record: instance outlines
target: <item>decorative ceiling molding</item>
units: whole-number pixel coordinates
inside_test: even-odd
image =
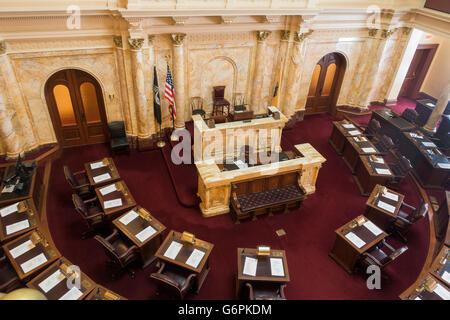
[[[263,16],[263,22],[269,23],[274,24],[272,23],[277,23],[281,22],[281,16],[273,15],[267,15]]]
[[[221,16],[221,20],[223,24],[229,24],[233,23],[236,18],[236,16]]]
[[[173,16],[172,19],[173,20],[175,25],[185,25],[185,24],[189,19],[191,17],[187,16]]]

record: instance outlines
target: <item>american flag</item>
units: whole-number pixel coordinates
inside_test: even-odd
[[[169,103],[169,109],[171,117],[172,120],[176,115],[176,111],[174,93],[174,89],[172,77],[169,66],[167,64],[167,74],[165,86],[165,98]]]

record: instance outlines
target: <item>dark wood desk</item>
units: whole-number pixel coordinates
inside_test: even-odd
[[[163,239],[163,233],[166,228],[162,223],[155,218],[145,209],[139,206],[137,206],[113,221],[114,226],[132,241],[139,249],[143,266],[143,269],[153,262],[156,258],[154,255],[161,244]]]
[[[95,287],[95,282],[92,280],[76,266],[65,258],[62,257],[37,276],[27,283],[27,287],[38,290],[45,295],[48,300],[83,300]],[[79,288],[75,286],[79,282]]]
[[[366,226],[370,225],[370,221],[365,216],[360,216],[341,227],[335,230],[336,238],[334,245],[329,255],[334,260],[346,271],[350,274],[354,272],[356,264],[360,259],[362,254],[385,238],[388,235],[380,229],[378,235],[376,235],[369,229]],[[359,246],[349,240],[348,236],[355,236],[364,242]],[[359,226],[356,221],[359,218],[364,219],[364,223]],[[367,221],[369,224],[366,225]]]
[[[387,135],[392,138],[393,142],[396,143],[401,139],[401,133],[406,131],[410,131],[415,129],[415,125],[400,117],[400,115],[396,114],[390,109],[380,109],[372,111],[371,119],[375,119],[380,122],[381,128],[381,133]]]
[[[0,208],[0,242],[4,243],[13,239],[19,236],[36,228],[37,226],[37,211],[32,200],[31,199],[27,199],[16,203]]]
[[[372,161],[369,156],[360,155],[357,164],[355,168],[355,173],[353,177],[360,191],[363,196],[369,196],[372,191],[377,184],[385,185],[389,179],[393,178],[393,174],[389,167],[385,162],[381,163]]]
[[[195,289],[198,294],[210,270],[209,261],[209,257],[214,245],[208,242],[198,239],[194,239],[196,240],[195,244],[186,243],[181,240],[181,233],[171,230],[161,246],[155,254],[155,256],[165,262],[173,264],[197,274]],[[186,263],[195,249],[204,253],[204,255],[196,267],[193,266]],[[174,259],[164,256],[172,243],[177,243],[183,245]]]
[[[357,127],[350,123],[346,123],[345,121],[333,121],[333,127],[329,142],[339,155],[341,155],[344,149],[346,139],[344,137],[351,136],[355,136],[363,134]]]
[[[103,210],[109,221],[111,221],[115,219],[123,213],[127,211],[136,206],[136,203],[128,188],[123,180],[121,180],[114,183],[100,187],[95,189],[96,194]],[[109,193],[105,195],[102,195],[102,190],[111,186],[115,186],[116,190]],[[121,205],[112,207],[108,207],[111,202],[109,202],[117,199],[120,199],[122,203]]]
[[[385,231],[389,230],[396,218],[404,199],[404,195],[392,190],[388,189],[381,185],[376,185],[368,199],[366,203],[366,207],[365,216],[379,227]],[[384,189],[387,192],[383,193]]]
[[[127,299],[108,289],[102,286],[98,285],[97,285],[85,299],[86,300],[127,300]]]
[[[85,163],[85,167],[86,173],[88,177],[90,185],[94,188],[109,184],[116,181],[120,180],[120,176],[114,162],[112,158],[104,158],[104,159],[91,162]],[[96,169],[92,169],[93,166]],[[109,174],[109,177],[105,176]]]
[[[356,136],[352,137],[346,137],[345,142],[343,153],[343,157],[344,163],[348,166],[352,173],[354,173],[357,164],[359,160],[359,155],[376,155],[380,154],[379,152],[373,144],[373,143],[368,140],[367,137],[361,136]]]
[[[418,279],[410,289],[402,293],[399,297],[403,300],[444,300],[442,296],[436,293],[437,291],[448,299],[449,301],[450,297],[450,289],[443,283],[429,273],[419,279]],[[428,291],[425,287],[427,283],[436,283],[436,288],[432,292]]]
[[[285,251],[283,250],[271,250],[270,256],[257,256],[257,249],[251,248],[237,248],[237,271],[238,269],[236,280],[236,298],[239,298],[243,286],[245,282],[267,282],[286,283],[290,281],[288,266]],[[247,257],[253,259],[257,259],[257,264],[255,276],[244,273],[245,262]],[[271,263],[271,259],[281,259],[283,267],[283,275],[272,275]]]
[[[426,99],[422,99],[424,100],[416,100],[416,105],[415,110],[418,114],[417,125],[421,127],[423,127],[426,123],[427,122],[429,117],[434,109],[436,105],[432,100]]]
[[[434,260],[434,261],[430,269],[432,274],[450,288],[450,247],[444,245]]]
[[[56,249],[48,241],[42,234],[38,228],[15,239],[2,246],[5,253],[15,270],[21,280],[28,280],[33,275],[58,259],[60,256]]]

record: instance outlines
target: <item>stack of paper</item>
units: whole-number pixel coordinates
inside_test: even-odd
[[[76,287],[74,286],[65,294],[58,299],[61,300],[76,300],[80,297],[81,297],[83,293]]]
[[[12,234],[21,230],[28,228],[30,226],[28,220],[25,220],[9,225],[6,226],[6,233],[7,235]]]
[[[98,161],[100,162],[91,163],[90,166],[91,169],[95,169],[105,166],[103,162],[104,161]]]
[[[168,248],[164,254],[164,256],[170,259],[175,260],[176,257],[180,251],[183,246],[182,244],[175,241],[173,241]]]
[[[373,153],[377,151],[373,148],[371,147],[370,147],[366,148],[362,148],[362,151],[365,153]]]
[[[392,174],[390,172],[390,170],[386,169],[375,168],[376,173],[382,175],[388,175]]]
[[[376,236],[377,236],[384,232],[377,226],[370,221],[366,221],[363,225],[365,227],[370,231]]]
[[[272,276],[279,276],[284,277],[284,271],[283,260],[280,258],[270,258],[271,272]]]
[[[394,213],[395,209],[395,207],[391,205],[380,200],[379,200],[377,204],[377,206],[389,212]]]
[[[186,264],[191,266],[196,269],[203,258],[205,254],[206,253],[197,249],[194,249],[190,256],[189,257],[186,262]]]
[[[355,128],[356,127],[352,124],[342,124],[343,127],[347,129]]]
[[[12,205],[6,207],[0,210],[0,213],[1,217],[5,217],[14,212],[18,211],[18,208],[19,202]]]
[[[258,260],[254,258],[249,257],[245,257],[243,272],[244,275],[256,276],[256,273]]]
[[[382,196],[386,198],[390,199],[394,201],[398,201],[399,198],[398,195],[387,191],[384,193],[382,193]]]
[[[348,134],[352,136],[357,135],[361,134],[360,133],[360,131],[356,130],[352,130],[354,131],[349,131]]]
[[[27,241],[16,247],[10,250],[10,252],[11,256],[15,259],[21,255],[27,252],[35,247],[31,240],[27,240]]]
[[[104,202],[104,208],[106,209],[115,207],[122,206],[122,199],[118,198],[118,199],[109,200]]]
[[[104,196],[108,194],[117,190],[116,186],[117,185],[113,184],[111,185],[110,185],[106,187],[99,189],[100,192],[102,196]]]
[[[352,232],[347,233],[345,236],[348,240],[349,240],[355,245],[359,248],[363,247],[366,243],[360,238],[355,234]]]
[[[93,177],[94,182],[96,183],[107,180],[111,178],[111,175],[109,173],[106,173]]]
[[[143,242],[153,235],[157,231],[151,226],[149,226],[143,230],[136,235],[136,237],[139,241]]]
[[[437,284],[437,286],[434,291],[434,293],[435,293],[439,296],[444,300],[450,300],[450,294],[449,290],[443,287],[439,284]]]
[[[15,185],[12,185],[8,187],[6,186],[3,188],[2,193],[9,193],[13,192],[13,191],[15,187]]]
[[[52,289],[66,277],[61,273],[61,272],[59,269],[51,275],[37,285],[46,293]]]
[[[42,252],[41,254],[40,254],[21,264],[21,267],[23,271],[25,274],[34,269],[38,267],[48,261],[46,257]]]
[[[136,212],[132,210],[119,219],[119,220],[123,225],[127,225],[132,221],[139,216]]]

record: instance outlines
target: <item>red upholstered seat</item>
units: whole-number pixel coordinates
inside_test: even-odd
[[[242,211],[249,211],[264,207],[268,205],[275,205],[279,202],[281,204],[288,201],[292,201],[298,199],[304,198],[304,194],[302,190],[296,185],[289,185],[291,186],[281,187],[276,189],[263,191],[254,193],[244,194],[237,197]]]

